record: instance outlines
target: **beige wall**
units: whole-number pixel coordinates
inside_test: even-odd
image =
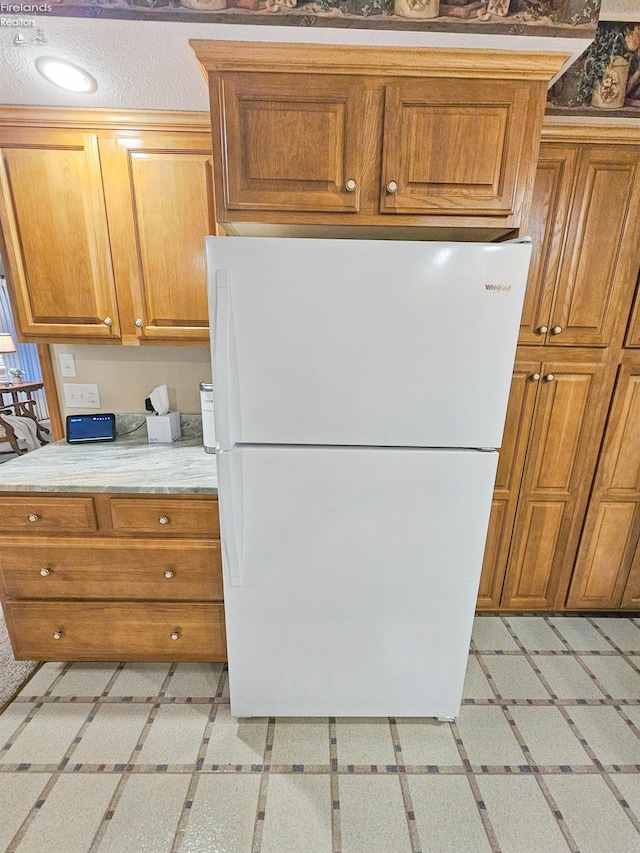
[[[69,345],[55,344],[51,349],[62,416],[79,411],[75,409],[66,411],[62,383],[89,383],[98,385],[101,405],[99,411],[119,413],[144,413],[144,401],[154,387],[163,384],[168,385],[171,409],[187,414],[200,414],[199,382],[211,380],[210,352],[208,347],[132,347],[89,345]],[[74,355],[77,377],[60,377],[59,353],[70,353]]]

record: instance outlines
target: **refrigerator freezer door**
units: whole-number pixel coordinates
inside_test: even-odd
[[[250,447],[222,452],[220,500],[223,517],[223,564],[231,707],[233,716],[456,716],[459,712],[498,453],[464,450]]]
[[[207,237],[215,390],[216,421],[221,450],[242,443],[441,447],[499,447],[501,440],[531,248],[528,243],[494,244]]]

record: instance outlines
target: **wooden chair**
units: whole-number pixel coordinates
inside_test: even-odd
[[[0,450],[0,454],[11,452],[20,455],[28,451],[22,449],[19,445],[19,441],[11,425],[3,419],[3,414],[9,413],[3,409],[0,409],[0,447],[1,449],[3,443],[8,442],[12,451]]]
[[[28,451],[20,447],[20,441],[10,423],[2,417],[4,415],[13,415],[27,418],[35,423],[36,429],[36,436],[41,445],[48,443],[44,436],[49,430],[42,426],[38,420],[35,411],[35,401],[30,400],[15,404],[3,405],[0,409],[0,444],[3,437],[9,444],[13,452],[20,455]]]

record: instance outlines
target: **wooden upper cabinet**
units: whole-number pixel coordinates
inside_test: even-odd
[[[520,82],[476,80],[462,82],[456,79],[414,80],[408,79],[385,85],[384,99],[382,179],[380,213],[435,213],[451,215],[511,215],[519,209],[520,201],[517,196],[521,153],[525,137],[532,129],[526,125],[530,94],[529,87]]]
[[[53,129],[39,130],[0,127],[0,224],[4,246],[3,251],[20,330],[23,334],[36,340],[40,337],[92,338],[101,339],[118,338],[120,333],[106,213],[102,186],[97,135],[78,131]]]
[[[565,54],[333,45],[194,41],[190,42],[207,75],[210,89],[218,219],[232,233],[266,233],[265,226],[291,226],[290,234],[305,226],[414,226],[438,228],[447,240],[464,227],[483,229],[479,239],[494,239],[518,228],[532,190],[548,81],[563,64]]]
[[[357,78],[333,76],[326,78],[309,74],[236,74],[226,75],[220,82],[220,93],[225,112],[219,116],[221,136],[226,155],[222,163],[223,200],[227,210],[252,210],[356,212],[359,207],[362,147],[361,143],[364,97],[362,82]]]
[[[156,133],[145,130],[102,140],[105,189],[118,291],[123,335],[150,340],[209,340],[205,255],[205,237],[216,232],[213,204],[213,179],[209,136],[205,133]]]
[[[567,607],[584,609],[619,608],[624,595],[624,606],[637,608],[640,595],[640,574],[630,575],[640,535],[640,355],[626,355],[620,368],[610,416],[567,602]],[[629,576],[628,590],[624,589]]]
[[[532,377],[539,375],[542,368],[540,361],[523,359],[516,357],[502,443],[499,453],[499,459],[477,605],[479,609],[494,609],[499,606],[519,494],[524,461],[530,430],[535,400],[539,385]]]
[[[532,254],[518,342],[524,344],[543,344],[547,341],[550,317],[564,236],[575,169],[579,151],[578,146],[570,145],[542,144],[540,151],[531,205],[528,215],[522,227],[522,234],[532,238]]]
[[[574,560],[613,381],[612,369],[598,350],[576,350],[564,354],[561,360],[549,359],[543,363],[526,460],[502,602],[503,607],[521,609],[550,609],[563,606],[570,573]]]
[[[571,212],[564,242],[563,257],[548,325],[553,345],[609,346],[621,345],[630,312],[640,259],[640,157],[637,146],[582,146],[577,171]]]
[[[27,340],[42,341],[102,340],[130,344],[209,341],[205,249],[205,236],[217,233],[214,204],[211,140],[206,117],[184,113],[138,112],[107,113],[101,110],[32,109],[24,107],[0,107],[0,220],[8,278],[20,332]]]

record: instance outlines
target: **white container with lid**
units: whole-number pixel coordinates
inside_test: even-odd
[[[213,384],[209,382],[200,382],[200,392],[202,419],[203,441],[205,452],[214,454],[217,446],[213,397]]]

